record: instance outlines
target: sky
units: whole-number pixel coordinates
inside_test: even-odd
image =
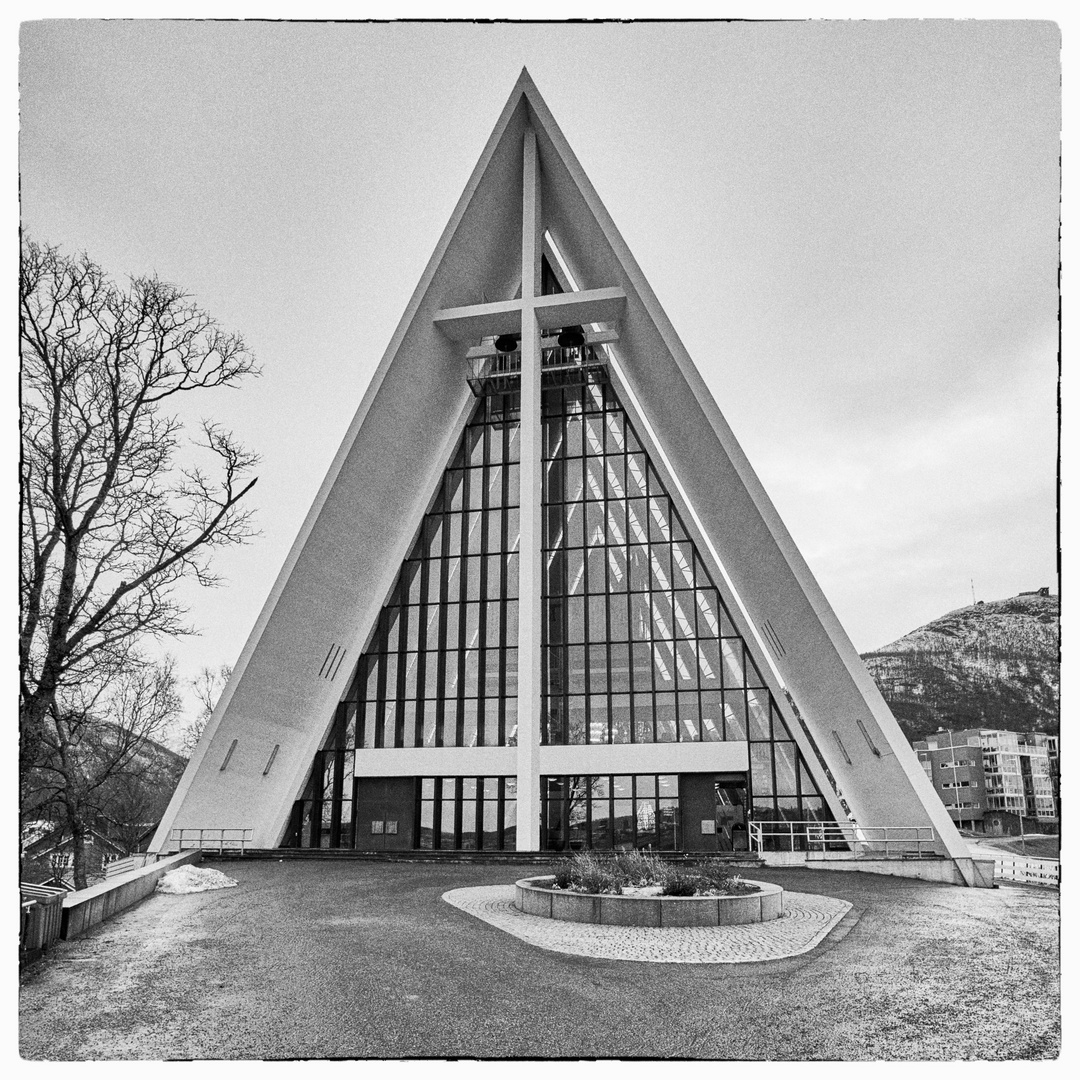
[[[1060,96],[1060,31],[1052,22],[910,21],[552,25],[238,23],[68,20],[23,23],[20,39],[20,172],[22,225],[33,238],[90,255],[116,277],[153,273],[182,286],[227,329],[243,334],[263,367],[259,380],[204,396],[183,419],[212,415],[262,456],[253,497],[260,537],[215,557],[225,585],[182,590],[199,635],[168,644],[183,679],[237,658],[363,394],[523,65],[531,74],[858,651],[872,650],[955,608],[1057,583],[1055,522]]]

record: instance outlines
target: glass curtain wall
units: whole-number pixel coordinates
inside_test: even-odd
[[[646,775],[546,776],[541,778],[542,822],[541,847],[547,850],[613,849],[642,848],[673,852],[681,847],[678,788],[678,775]]]
[[[747,647],[610,384],[598,381],[583,386],[546,389],[543,396],[543,744],[747,741],[750,745],[751,818],[761,821],[826,819],[830,816]],[[325,747],[317,756],[306,791],[294,812],[296,842],[334,847],[353,845],[351,795],[354,757],[389,747],[516,745],[519,507],[519,415],[516,395],[481,397],[382,611],[370,643],[358,662]]]
[[[519,430],[516,411],[499,410],[491,398],[480,401],[436,498],[379,619],[377,630],[356,671],[356,748],[516,745],[516,732],[519,512],[518,508]]]
[[[514,850],[516,846],[516,777],[427,777],[420,780],[417,846],[421,849],[480,850]]]
[[[826,809],[753,659],[611,385],[593,384],[546,391],[544,397],[544,609],[542,742],[561,745],[678,742],[749,741],[752,816],[758,820],[816,820],[826,816]]]

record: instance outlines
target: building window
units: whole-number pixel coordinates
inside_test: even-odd
[[[443,850],[516,850],[516,777],[459,777],[424,777],[415,779],[415,834],[399,846]],[[283,846],[335,848],[365,848],[365,836],[389,834],[397,835],[398,819],[365,821],[353,832],[353,801],[334,798],[334,777],[341,755],[323,752],[324,770],[312,776],[302,799],[294,804],[292,821]],[[347,789],[351,794],[354,785],[349,774]]]
[[[541,847],[546,850],[565,851],[588,849],[602,850],[644,848],[665,851],[679,850],[681,846],[679,808],[678,775],[641,775],[545,776],[541,778],[542,822]]]
[[[516,741],[516,719],[504,704],[516,697],[517,665],[519,513],[518,509],[519,423],[516,409],[498,409],[492,397],[480,400],[380,615],[374,637],[358,663],[346,697],[357,709],[353,746],[368,749],[392,747],[513,745]]]
[[[516,846],[516,777],[426,777],[419,780],[417,848],[431,850],[514,850]]]
[[[542,743],[559,745],[737,741],[749,743],[752,813],[759,821],[829,819],[829,813],[769,689],[610,384],[596,382],[544,390],[542,454],[543,495],[542,662]],[[516,746],[520,426],[516,394],[480,397],[340,701],[327,740],[315,759],[298,829],[328,848],[353,846],[352,777],[366,756],[388,748]],[[494,800],[462,779],[452,793],[441,778],[438,795],[419,799],[432,846],[482,844]],[[588,834],[626,844],[626,830],[611,794],[606,819],[601,799],[587,816]],[[656,803],[656,846],[679,841],[668,821]],[[506,848],[507,823],[499,825]]]
[[[543,463],[543,553],[542,743],[556,745],[732,741],[749,742],[755,807],[766,821],[788,816],[784,799],[820,797],[762,675],[612,387],[608,383],[546,390],[544,394]]]

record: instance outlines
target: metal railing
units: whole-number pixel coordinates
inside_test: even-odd
[[[117,875],[141,868],[157,860],[157,856],[152,853],[135,853],[125,856],[106,856],[103,861],[103,870],[107,880]]]
[[[130,855],[125,857],[107,858],[103,861],[103,869],[106,879],[117,876],[135,869],[137,864],[135,858]]]
[[[604,351],[589,345],[579,347],[569,348],[543,346],[542,351],[542,377],[545,385],[573,385],[581,382],[588,373],[608,368]],[[485,394],[510,392],[518,388],[521,369],[521,351],[514,351],[470,358],[468,381],[475,395],[480,396]]]
[[[178,851],[197,849],[222,852],[229,851],[237,851],[242,855],[252,841],[253,830],[249,828],[204,829],[186,828],[173,828],[169,834],[168,845],[171,849],[175,846]]]
[[[1056,888],[1060,886],[1060,860],[1055,860],[1030,858],[1020,855],[1015,856],[1005,854],[994,856],[994,875],[996,879],[1013,882],[1039,885]]]
[[[748,825],[751,850],[760,853],[766,851],[805,851],[809,856],[825,857],[827,852],[852,851],[856,857],[879,858],[919,858],[934,854],[935,833],[931,826],[865,826],[847,822],[778,821],[766,822],[751,821]]]

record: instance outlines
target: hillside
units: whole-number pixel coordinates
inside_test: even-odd
[[[1010,730],[1058,733],[1060,704],[1059,597],[1024,594],[1004,600],[983,602],[953,611],[889,644],[862,657],[908,739],[920,739],[941,727],[952,730],[983,726]]]
[[[187,759],[148,737],[134,756],[128,767],[104,780],[94,793],[94,804],[99,809],[93,819],[93,827],[102,837],[126,850],[136,850],[150,828],[160,820],[187,763]],[[23,843],[25,848],[32,849],[43,842],[49,847],[67,833],[66,820],[48,780],[43,780],[40,770],[32,770],[22,797]],[[100,728],[107,738],[111,724]]]

